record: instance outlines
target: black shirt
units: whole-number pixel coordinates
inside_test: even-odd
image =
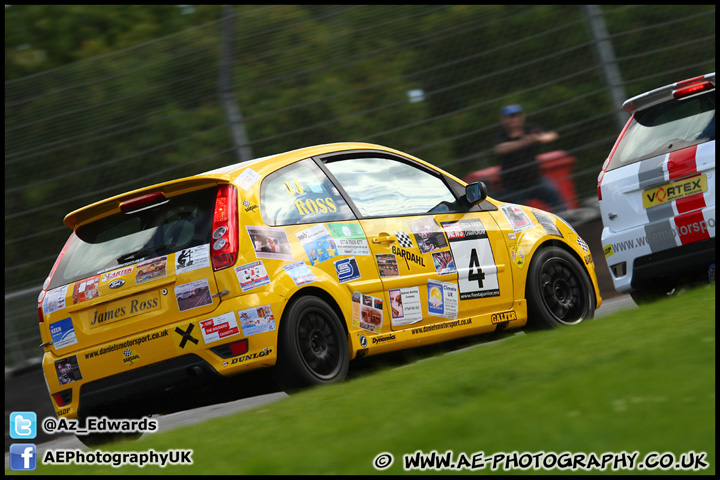
[[[501,167],[501,177],[503,188],[510,188],[514,190],[519,190],[535,186],[540,176],[540,171],[536,158],[539,148],[539,143],[533,143],[529,145],[504,155],[498,155]],[[495,145],[519,139],[520,137],[510,137],[505,129],[497,134]],[[524,127],[525,134],[536,132],[541,132],[542,130],[536,126],[526,124]]]

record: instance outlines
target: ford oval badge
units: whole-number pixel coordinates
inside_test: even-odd
[[[120,279],[112,281],[109,285],[109,287],[112,289],[118,288],[124,285],[125,281],[126,280]]]

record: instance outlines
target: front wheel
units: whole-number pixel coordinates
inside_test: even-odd
[[[541,328],[552,328],[564,325],[574,325],[593,317],[596,305],[594,288],[583,267],[577,259],[563,249],[550,247],[542,249],[536,253],[529,268],[527,281],[528,321],[529,325]]]
[[[349,366],[349,357],[348,340],[338,315],[325,301],[317,297],[307,296],[298,299],[289,306],[283,316],[278,335],[278,352],[277,377],[282,387],[290,389],[341,382],[346,377]]]

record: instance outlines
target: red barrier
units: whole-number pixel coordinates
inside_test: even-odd
[[[571,171],[576,161],[575,157],[562,150],[558,150],[541,154],[536,157],[540,167],[541,174],[553,183],[569,209],[576,209],[580,206],[578,200],[574,181]],[[494,166],[472,172],[462,179],[466,182],[483,181],[489,189],[490,196],[502,200],[502,193],[501,170],[500,166]],[[531,199],[526,203],[530,206],[550,211],[548,205],[537,199]]]

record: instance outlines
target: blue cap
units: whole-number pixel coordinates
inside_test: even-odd
[[[523,109],[521,105],[515,104],[510,104],[512,105],[507,105],[502,107],[500,111],[500,116],[502,117],[523,112]]]

